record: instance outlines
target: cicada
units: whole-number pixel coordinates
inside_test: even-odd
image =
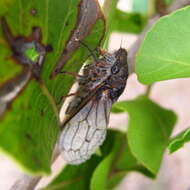
[[[127,51],[121,47],[119,50],[113,53],[102,52],[102,54],[100,58],[95,57],[95,58],[91,63],[86,65],[83,70],[83,74],[81,78],[78,79],[79,87],[76,94],[77,94],[71,101],[66,111],[67,116],[62,126],[63,128],[58,141],[58,147],[62,154],[64,160],[70,164],[79,164],[88,160],[91,156],[96,150],[103,142],[105,140],[107,127],[108,126],[111,108],[113,103],[117,101],[117,100],[124,90],[127,80],[128,76],[127,55]]]

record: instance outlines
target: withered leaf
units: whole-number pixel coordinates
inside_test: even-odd
[[[41,69],[46,53],[46,47],[42,45],[41,44],[41,32],[40,28],[36,27],[33,27],[33,29],[32,33],[29,37],[19,36],[13,36],[12,32],[5,18],[6,17],[2,17],[0,21],[1,21],[0,24],[2,28],[3,34],[7,44],[10,48],[12,52],[12,56],[11,58],[15,63],[16,64],[22,65],[22,71],[14,77],[6,81],[2,84],[0,84],[0,115],[1,117],[11,103],[20,93],[25,87],[30,79],[33,77],[37,79],[37,81],[40,77],[40,73]],[[34,59],[28,55],[27,54],[28,51],[32,51]]]

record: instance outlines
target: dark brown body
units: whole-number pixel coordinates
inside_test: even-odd
[[[106,129],[108,125],[110,112],[112,104],[117,100],[122,93],[125,87],[128,76],[127,57],[127,53],[125,49],[120,48],[119,50],[112,54],[106,53],[102,58],[97,61],[95,61],[90,64],[85,66],[83,72],[83,77],[80,78],[79,82],[79,86],[77,94],[70,103],[66,112],[67,116],[63,124],[63,130],[60,137],[58,144],[60,149],[63,153],[63,158],[71,164],[78,164],[83,162],[88,159],[103,142],[105,138],[106,134]]]

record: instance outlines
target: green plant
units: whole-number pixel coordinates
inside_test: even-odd
[[[7,154],[29,173],[35,176],[39,175],[50,174],[50,170],[53,151],[60,131],[60,125],[58,113],[63,103],[60,98],[68,93],[74,81],[73,77],[57,73],[61,70],[77,73],[88,56],[88,51],[75,40],[76,36],[94,49],[98,46],[107,47],[111,35],[114,31],[134,33],[138,34],[143,40],[136,56],[135,71],[140,82],[149,85],[159,81],[190,76],[190,42],[189,38],[190,34],[190,7],[185,7],[159,19],[147,33],[145,37],[141,34],[149,20],[150,16],[158,14],[166,14],[172,1],[157,1],[151,2],[134,0],[133,13],[127,13],[117,9],[118,0],[106,1],[103,8],[106,18],[104,18],[96,0],[56,0],[42,1],[27,0],[12,1],[0,0],[0,16],[1,20],[0,35],[0,150]],[[113,113],[127,112],[129,116],[128,131],[124,132],[109,129],[106,141],[100,148],[100,155],[96,154],[88,161],[83,164],[76,166],[66,165],[62,170],[44,190],[80,189],[84,190],[113,189],[130,171],[136,171],[153,179],[157,176],[165,150],[169,148],[171,153],[182,147],[184,143],[190,140],[190,132],[188,128],[175,137],[171,137],[172,131],[176,123],[177,117],[174,111],[166,109],[158,105],[150,99],[148,92],[133,100],[118,102],[112,108]],[[16,44],[18,36],[22,37],[28,45],[22,53],[30,61],[24,62],[23,58],[12,56],[15,51],[13,46],[20,47]],[[41,55],[46,60],[36,68],[33,64]],[[135,51],[133,57],[129,57],[129,66],[134,63]],[[44,52],[35,50],[38,42]],[[34,26],[39,28],[41,32],[32,32]],[[89,5],[86,13],[83,3]],[[95,17],[90,11],[90,6],[95,12]],[[8,38],[11,31],[13,42]],[[13,98],[6,99],[12,92]],[[17,92],[15,86],[21,87]],[[41,33],[41,38],[35,39]],[[107,28],[105,33],[105,19]],[[5,30],[10,26],[10,31]]]

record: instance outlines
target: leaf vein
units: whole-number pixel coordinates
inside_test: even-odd
[[[144,55],[141,57],[146,57],[156,59],[162,60],[167,63],[167,64],[160,67],[153,71],[148,72],[144,73],[141,74],[144,75],[151,75],[153,73],[157,73],[155,72],[161,71],[166,68],[170,66],[172,64],[185,65],[183,66],[190,67],[190,64],[180,61],[178,61],[170,59],[162,58],[148,55]]]

